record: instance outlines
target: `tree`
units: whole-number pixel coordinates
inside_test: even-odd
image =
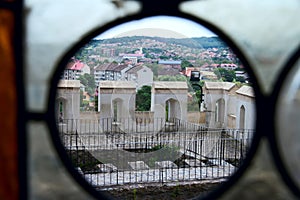
[[[87,82],[86,78],[82,75],[79,76],[80,83],[86,86],[88,85],[88,80]]]
[[[83,92],[84,91],[80,90],[80,107],[83,107]]]
[[[245,78],[241,76],[237,76],[236,79],[236,81],[243,83],[245,83]]]
[[[82,84],[85,85],[86,89],[87,92],[91,95],[93,95],[96,87],[95,82],[94,76],[89,74],[83,74],[85,75],[80,75],[79,79]]]
[[[193,65],[188,61],[184,59],[183,61],[182,59],[181,65],[181,69],[183,69],[183,70],[187,67],[193,67]]]
[[[218,68],[214,70],[214,73],[217,75],[218,79],[222,79],[224,81],[228,82],[232,82],[236,79],[236,75],[234,70],[227,70],[223,68]]]
[[[136,110],[139,111],[149,111],[151,106],[151,86],[147,86],[145,85],[140,89],[138,91],[136,97]]]

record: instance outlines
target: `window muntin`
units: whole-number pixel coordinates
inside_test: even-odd
[[[272,90],[274,82],[278,81],[276,76],[280,71],[286,59],[299,43],[299,26],[294,26],[298,21],[297,17],[299,12],[298,2],[290,0],[285,2],[261,1],[253,1],[240,4],[242,2],[236,1],[218,1],[186,2],[191,3],[192,7],[184,8],[185,12],[207,19],[212,23],[217,25],[229,35],[231,35],[249,59],[257,76],[262,76],[260,86],[266,88],[265,91]],[[29,32],[28,37],[30,41],[28,46],[30,50],[27,55],[30,61],[27,67],[30,78],[28,82],[30,82],[28,92],[29,100],[30,105],[28,111],[34,114],[38,111],[44,112],[46,103],[42,103],[46,98],[42,99],[38,96],[46,96],[47,91],[43,84],[48,84],[48,79],[35,74],[35,69],[43,69],[44,74],[49,75],[55,66],[54,59],[56,63],[58,58],[68,45],[72,45],[74,42],[67,40],[58,42],[60,45],[55,44],[58,47],[60,53],[56,53],[57,48],[50,48],[46,44],[54,44],[47,41],[38,37],[44,35],[47,31],[43,32],[43,28],[39,27],[38,31],[34,31],[36,35],[32,34],[32,29],[35,29],[35,25],[40,23],[33,23],[29,19]],[[41,1],[25,1],[26,4],[32,11],[27,13],[31,19],[32,15],[44,23],[48,30],[59,30],[51,26],[51,21],[46,15],[41,18],[36,13],[46,13],[44,8],[51,8],[51,16],[62,14],[59,18],[60,23],[65,25],[64,19],[69,17],[52,6],[41,6]],[[47,139],[39,137],[47,133],[46,128],[41,130],[38,122],[30,125],[30,135],[39,132],[30,141],[31,147],[35,148],[37,141],[43,144],[39,152],[47,151],[54,162],[57,158],[53,155],[52,148],[47,148]],[[38,57],[39,53],[32,51],[35,47],[39,46],[39,41],[47,50],[47,55],[50,59],[43,58],[44,62],[36,62]],[[90,1],[92,5],[101,4],[101,9],[96,6],[91,6],[98,10],[104,11],[97,13],[109,13],[108,17],[118,13],[111,12],[107,12],[101,1],[94,2]],[[257,171],[262,172],[274,172],[274,168],[271,168],[258,161],[260,167]],[[30,167],[32,180],[41,180],[39,177],[35,167]],[[54,183],[56,190],[52,195],[66,194],[69,190],[65,187],[61,191],[56,187],[58,183]],[[248,191],[252,197],[262,195],[258,192],[250,189],[254,187],[248,187],[243,191]],[[57,172],[57,165],[54,169],[49,165],[43,165],[48,174],[53,171]],[[31,190],[42,193],[43,189],[37,186],[44,184],[38,184]],[[77,15],[82,19],[86,16],[90,19],[95,19],[93,15]],[[29,154],[38,160],[40,160],[39,154]],[[53,34],[58,41],[63,34]],[[69,31],[69,33],[76,33],[75,38],[82,34],[75,31]],[[71,2],[68,8],[80,5]],[[50,1],[47,5],[55,5],[57,2]],[[218,7],[225,7],[228,9],[222,9],[215,12]],[[261,19],[268,19],[267,23],[261,23]],[[37,115],[33,115],[30,119],[38,119]],[[254,12],[248,16],[243,14],[248,12]],[[233,13],[237,13],[239,17],[232,15]],[[51,188],[51,182],[46,182]],[[263,134],[271,135],[267,131]],[[257,170],[252,174],[255,177]],[[279,180],[278,185],[283,185]],[[202,2],[206,6],[200,6]],[[82,32],[88,32],[87,28]],[[273,181],[271,185],[277,185]],[[33,87],[34,84],[40,87]],[[285,13],[284,17],[280,13]],[[267,39],[264,34],[268,34]],[[260,146],[265,147],[265,143]],[[270,125],[266,122],[265,126]],[[283,33],[282,30],[288,30]],[[72,18],[76,19],[76,15]],[[88,9],[91,14],[91,9]],[[59,178],[65,177],[64,175]],[[81,192],[76,194],[82,194]],[[35,196],[36,194],[30,195]]]

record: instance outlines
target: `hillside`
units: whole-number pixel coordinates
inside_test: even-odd
[[[94,47],[104,43],[108,44],[117,43],[130,43],[138,41],[153,40],[164,43],[169,44],[173,44],[184,46],[190,48],[223,48],[228,46],[223,42],[223,41],[218,38],[220,37],[209,37],[189,38],[183,38],[181,39],[171,38],[155,37],[139,36],[134,36],[130,37],[126,37],[114,38],[102,40],[91,40],[90,45],[94,46]]]

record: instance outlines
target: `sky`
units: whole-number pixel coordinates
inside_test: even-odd
[[[150,17],[143,19],[129,22],[119,25],[104,32],[95,38],[98,39],[105,39],[117,37],[132,36],[153,36],[175,38],[180,38],[203,37],[211,37],[216,35],[207,29],[200,25],[190,20],[185,19],[177,17],[161,16],[156,17]]]

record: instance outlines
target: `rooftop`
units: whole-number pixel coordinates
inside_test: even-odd
[[[232,89],[235,85],[235,83],[229,82],[205,82],[205,86],[207,89],[218,90],[227,90],[227,91]]]
[[[68,63],[66,67],[66,69],[75,70],[80,70],[84,67],[84,63],[81,62],[77,60],[72,60],[69,62]]]
[[[79,80],[60,80],[57,87],[60,88],[80,88],[81,85]]]
[[[188,89],[187,83],[184,81],[157,81],[153,83],[153,87],[157,89]]]
[[[236,93],[251,97],[255,97],[254,92],[252,87],[248,86],[242,86],[241,88],[236,91]]]
[[[112,88],[114,89],[118,88],[123,89],[135,89],[136,87],[136,86],[135,82],[131,81],[100,81],[99,83],[99,87],[104,89],[108,89]]]
[[[180,65],[181,63],[181,61],[167,60],[159,60],[158,63],[159,64],[175,65]]]
[[[137,74],[135,73],[143,68],[142,66],[135,66],[132,68],[125,72],[131,74]]]
[[[103,71],[110,70],[112,71],[113,70],[117,67],[118,67],[118,64],[116,63],[104,63],[106,64],[97,65],[99,66],[95,67],[95,70]]]

